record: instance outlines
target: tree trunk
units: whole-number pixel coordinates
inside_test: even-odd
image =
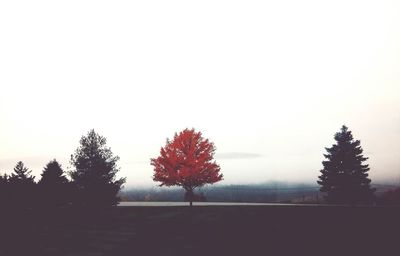
[[[186,194],[185,196],[187,201],[189,201],[189,206],[192,207],[193,205],[193,200],[194,196],[193,189],[187,189]]]

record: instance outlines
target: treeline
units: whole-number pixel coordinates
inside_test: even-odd
[[[55,207],[77,206],[80,207],[104,207],[116,205],[119,201],[118,193],[125,182],[125,178],[116,179],[116,175],[119,170],[117,166],[118,156],[114,156],[111,151],[106,145],[106,139],[98,134],[94,130],[90,130],[86,136],[81,136],[80,145],[71,157],[71,163],[73,170],[67,173],[62,168],[56,159],[51,160],[43,169],[40,180],[36,183],[35,177],[31,175],[31,171],[21,161],[17,163],[11,175],[3,174],[0,178],[0,204],[14,208]]]
[[[386,191],[380,196],[376,199],[379,199],[377,200],[379,204],[392,205],[400,205],[400,187],[396,187],[398,188],[393,188]]]
[[[60,164],[54,159],[45,166],[41,175],[42,176],[38,183],[35,182],[35,177],[31,175],[31,172],[20,160],[15,167],[12,174],[9,176],[5,174],[0,177],[0,200],[3,205],[15,207],[26,207],[49,206],[53,207],[71,204],[75,193],[73,184],[65,176]]]
[[[309,203],[315,203],[320,201],[323,199],[318,187],[310,184],[291,184],[276,182],[270,183],[255,185],[229,185],[207,186],[199,188],[195,190],[196,197],[196,201],[219,202],[243,202],[266,203],[296,203],[300,202]],[[156,187],[150,187],[148,188],[131,188],[122,190],[120,194],[122,201],[184,201],[184,190],[180,188],[171,189]]]
[[[216,202],[239,202],[262,203],[296,203],[313,204],[326,203],[323,194],[318,186],[311,184],[297,183],[273,182],[273,183],[241,185],[227,185],[207,186],[195,190],[196,197],[195,201]],[[120,193],[121,201],[162,202],[175,202],[184,201],[184,189],[179,188],[146,187],[138,188],[133,187],[124,189]],[[376,184],[375,187],[377,188],[373,202],[380,205],[396,205],[400,204],[400,188],[393,185],[381,184]]]

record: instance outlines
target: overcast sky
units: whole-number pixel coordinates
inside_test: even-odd
[[[352,130],[355,138],[360,139],[371,168],[370,175],[375,183],[387,180],[400,183],[400,1],[352,1],[248,1],[163,1],[12,1],[0,1],[0,173],[11,172],[17,161],[22,160],[38,177],[47,162],[56,157],[66,170],[70,165],[69,157],[79,145],[79,138],[93,128],[108,139],[108,144],[120,158],[121,176],[126,176],[128,185],[154,185],[149,159],[157,156],[167,137],[187,127],[199,130],[217,146],[216,160],[220,165],[226,184],[277,181],[316,182],[325,148],[334,144],[333,136],[344,123]]]

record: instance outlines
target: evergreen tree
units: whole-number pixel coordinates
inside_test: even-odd
[[[60,164],[58,163],[56,159],[54,159],[51,161],[45,166],[41,175],[42,176],[39,182],[39,184],[46,185],[53,185],[64,184],[68,183],[68,179],[65,177],[63,169],[62,169]]]
[[[0,175],[0,205],[8,204],[9,196],[9,188],[8,179],[9,179],[7,174],[3,174],[5,175]]]
[[[118,156],[113,156],[113,155],[109,147],[106,147],[106,138],[99,135],[93,130],[88,132],[87,136],[81,136],[80,145],[77,149],[74,155],[71,156],[71,164],[76,168],[70,174],[74,185],[77,191],[76,203],[87,206],[110,206],[115,205],[119,202],[118,193],[125,182],[125,178],[116,179],[116,175],[119,170],[117,166]]]
[[[22,161],[19,161],[15,167],[14,168],[14,173],[12,173],[10,177],[10,181],[11,183],[30,184],[34,183],[34,179],[35,177],[31,175],[31,170],[30,170],[26,167],[25,166]]]
[[[8,182],[8,175],[6,174],[2,175],[0,175],[0,187],[4,187]]]
[[[42,177],[38,183],[40,195],[40,200],[43,206],[55,207],[65,205],[71,200],[71,192],[70,185],[68,180],[65,176],[60,164],[54,159],[45,166],[41,175]]]
[[[368,177],[369,166],[367,164],[363,164],[368,158],[362,155],[363,151],[358,140],[354,140],[351,132],[346,126],[342,126],[341,131],[335,134],[334,138],[337,142],[332,147],[326,148],[327,154],[323,154],[326,160],[322,162],[323,168],[317,182],[321,186],[320,191],[326,193],[325,200],[330,203],[344,203],[353,204],[359,202],[370,202],[373,198],[374,189],[369,186],[371,181]]]
[[[10,203],[14,206],[26,208],[27,207],[31,207],[35,205],[36,193],[36,184],[34,180],[35,177],[31,175],[31,172],[20,160],[15,167],[13,172],[9,178]]]

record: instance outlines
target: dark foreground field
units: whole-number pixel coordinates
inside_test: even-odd
[[[54,256],[63,255],[215,255],[400,255],[400,208],[365,207],[251,206],[209,206],[190,209],[186,207],[119,207],[100,211],[68,209],[43,211],[27,210],[10,213],[2,209],[0,214],[1,228],[0,255],[19,255],[23,256],[50,255]]]

